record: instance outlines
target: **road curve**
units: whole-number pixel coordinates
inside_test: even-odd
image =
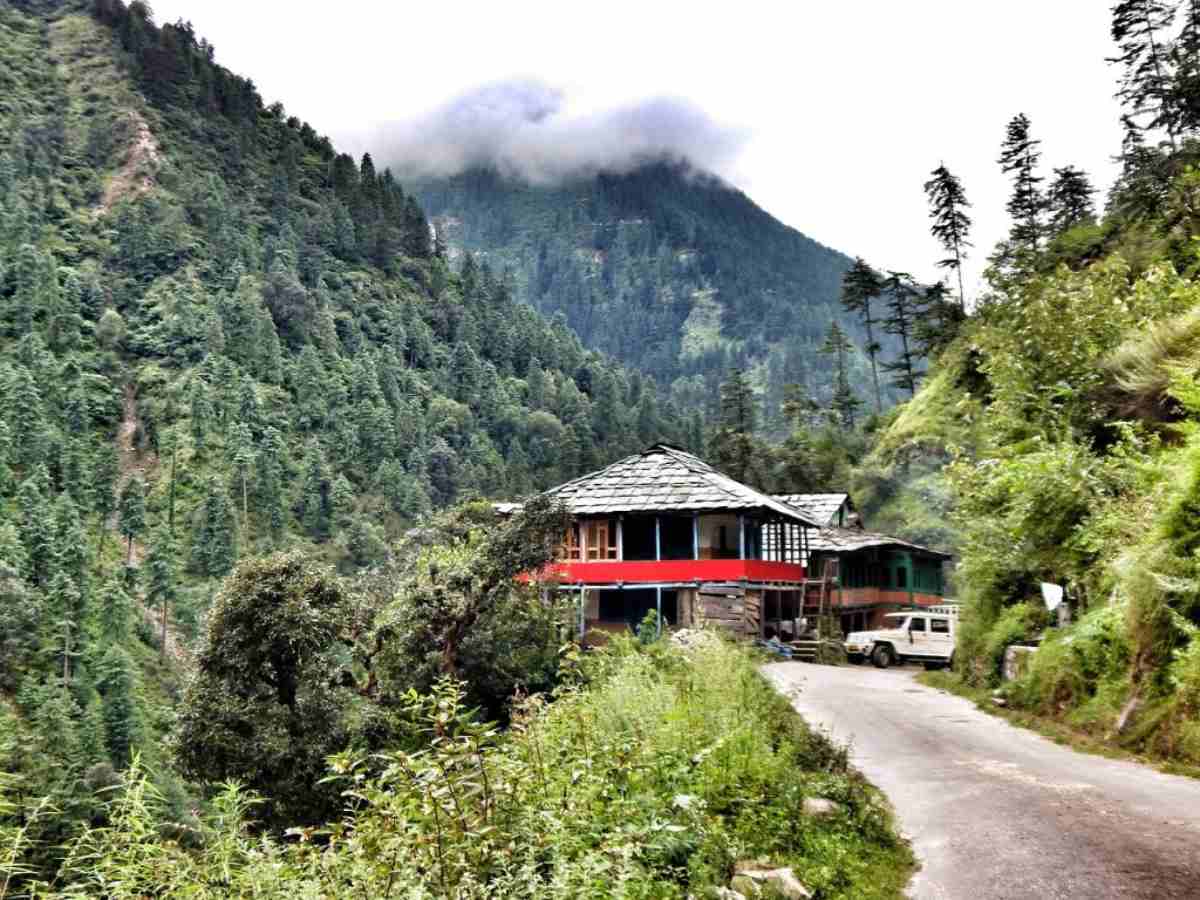
[[[977,709],[968,700],[917,684],[914,669],[877,670],[871,667],[833,667],[781,662],[764,667],[765,675],[792,700],[796,709],[812,725],[851,745],[852,763],[887,794],[922,866],[909,887],[909,895],[920,900],[1008,900],[1063,898],[1147,898],[1200,898],[1200,781],[1161,773],[1136,763],[1078,753]]]

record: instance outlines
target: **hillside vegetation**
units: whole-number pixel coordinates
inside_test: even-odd
[[[455,273],[437,253],[421,206],[387,172],[340,154],[311,128],[261,100],[252,84],[213,63],[213,49],[184,25],[157,27],[143,2],[0,2],[0,435],[0,770],[17,776],[22,804],[46,798],[44,815],[18,807],[39,866],[72,831],[103,818],[101,796],[138,754],[177,821],[186,821],[196,793],[174,774],[161,739],[171,725],[186,667],[221,579],[242,559],[293,548],[349,574],[387,559],[389,545],[425,513],[471,496],[517,496],[571,477],[660,438],[687,439],[651,383],[583,347],[573,334],[518,302],[486,268],[465,259]]]
[[[1200,259],[1197,255],[1200,148],[1192,73],[1200,59],[1200,6],[1180,5],[1181,31],[1152,16],[1154,42],[1132,45],[1127,19],[1142,16],[1145,4],[1127,3],[1114,8],[1114,31],[1127,55],[1122,97],[1138,108],[1128,119],[1123,171],[1100,218],[1087,211],[1067,227],[1057,224],[1035,190],[1011,237],[993,256],[987,294],[934,364],[921,393],[891,415],[855,476],[857,495],[870,523],[958,551],[957,590],[965,606],[955,664],[961,676],[975,686],[999,686],[1004,649],[1014,642],[1042,639],[1023,676],[1002,686],[1008,702],[1137,752],[1194,765],[1200,761],[1200,380]],[[1075,622],[1056,628],[1041,599],[1040,582],[1065,585]],[[1155,53],[1171,78],[1150,98],[1138,80]]]
[[[833,321],[860,338],[861,324],[844,313],[838,301],[842,277],[853,261],[777,221],[740,192],[683,162],[650,161],[630,172],[580,176],[561,185],[532,185],[484,169],[417,183],[414,187],[450,249],[480,252],[511,281],[515,295],[549,315],[561,313],[587,346],[607,352],[672,388],[672,395],[683,408],[705,410],[714,419],[716,387],[730,368],[753,369],[769,423],[779,424],[784,384],[799,384],[825,402],[834,390],[835,362],[818,352]],[[862,354],[853,354],[852,382],[865,393],[870,378]]]

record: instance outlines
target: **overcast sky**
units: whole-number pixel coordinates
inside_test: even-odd
[[[553,178],[558,155],[579,154],[591,164],[633,149],[683,148],[733,182],[779,219],[838,250],[928,278],[940,253],[929,235],[923,181],[941,160],[964,180],[976,222],[972,278],[1005,230],[1007,185],[995,163],[1007,119],[1025,111],[1043,143],[1045,175],[1055,166],[1078,164],[1107,188],[1120,138],[1108,29],[1108,3],[1095,0],[850,0],[716,4],[613,0],[600,5],[563,2],[452,3],[280,0],[152,0],[158,22],[186,18],[215,45],[219,62],[254,80],[267,103],[277,101],[352,153],[368,147],[379,161],[416,154],[428,166],[430,156],[469,159],[491,140],[501,143],[500,158],[516,168],[533,156],[530,172]],[[487,113],[482,128],[471,129],[481,102]]]

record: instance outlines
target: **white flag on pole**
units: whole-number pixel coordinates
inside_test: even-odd
[[[1060,585],[1049,583],[1041,583],[1041,590],[1044,601],[1048,610],[1052,612],[1061,604],[1064,596],[1064,588]]]

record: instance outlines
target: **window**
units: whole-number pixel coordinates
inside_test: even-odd
[[[566,561],[579,561],[581,558],[581,553],[579,537],[579,523],[572,523],[568,527],[563,540],[558,549],[557,556],[559,560]]]
[[[934,618],[929,620],[930,624],[930,629],[933,633],[948,634],[950,630],[949,625],[949,619]]]
[[[909,630],[915,632],[926,632],[926,622],[925,618],[915,617],[910,621]]]
[[[896,571],[896,586],[899,588],[907,588],[907,570],[903,568],[898,568]]]
[[[569,527],[558,552],[558,559],[566,561],[590,561],[615,560],[617,556],[615,525],[611,520],[601,519],[574,523]]]

